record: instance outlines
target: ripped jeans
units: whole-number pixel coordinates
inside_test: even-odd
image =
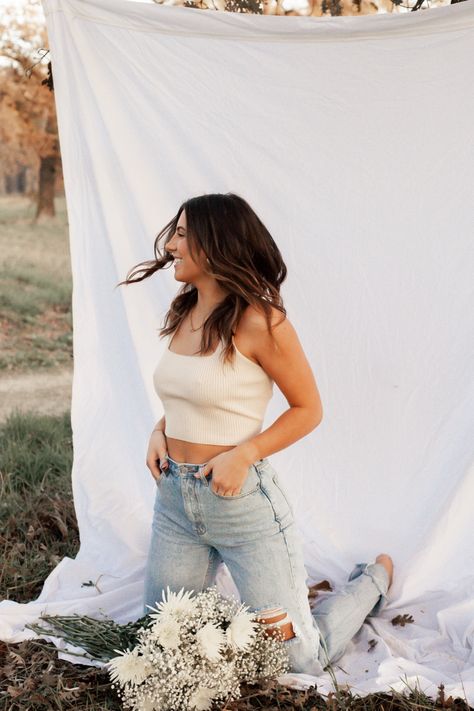
[[[238,495],[228,496],[217,494],[211,489],[212,471],[206,478],[200,471],[204,464],[179,463],[168,456],[168,469],[162,470],[157,486],[152,525],[152,532],[145,572],[144,601],[143,615],[151,612],[146,605],[155,606],[168,586],[174,593],[183,588],[197,593],[213,585],[218,564],[224,561],[249,612],[277,609],[287,613],[293,627],[294,636],[286,640],[291,672],[320,675],[329,662],[334,662],[342,656],[348,643],[361,627],[367,615],[376,615],[385,603],[389,580],[388,573],[380,563],[358,563],[349,576],[349,581],[335,594],[325,598],[310,611],[301,539],[295,525],[293,509],[282,488],[276,471],[265,457],[249,466],[247,476]]]

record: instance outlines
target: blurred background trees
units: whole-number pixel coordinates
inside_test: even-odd
[[[47,66],[35,57],[38,48],[47,48],[47,34],[41,6],[28,3],[19,12],[19,6],[12,5],[4,9],[2,20],[0,24],[0,53],[3,61],[0,71],[0,193],[23,193],[36,201],[35,220],[48,219],[54,215],[54,195],[63,191],[58,135],[54,95],[45,82],[48,73]]]

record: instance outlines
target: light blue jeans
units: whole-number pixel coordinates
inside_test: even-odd
[[[217,567],[222,560],[227,565],[241,597],[251,612],[283,608],[291,620],[295,636],[284,641],[288,650],[291,672],[319,675],[329,662],[334,662],[342,656],[348,643],[360,628],[368,615],[376,615],[385,603],[389,580],[387,570],[379,563],[358,563],[352,571],[348,582],[336,593],[325,598],[310,611],[301,539],[296,529],[293,509],[281,485],[277,472],[265,457],[248,466],[248,475],[238,496],[217,495],[211,488],[212,472],[206,477],[200,473],[204,464],[180,463],[168,457],[168,469],[163,470],[157,488],[153,514],[151,538],[145,572],[144,601],[143,615],[151,611],[146,605],[155,606],[168,586],[175,593],[182,588],[199,592],[214,584]]]

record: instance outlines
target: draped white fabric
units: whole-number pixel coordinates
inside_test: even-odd
[[[245,15],[116,0],[43,0],[50,44],[69,220],[73,279],[74,364],[72,415],[74,454],[72,482],[82,547],[75,559],[66,558],[51,572],[38,599],[25,604],[4,600],[0,605],[0,639],[12,642],[36,636],[23,626],[42,614],[106,614],[123,623],[141,616],[144,568],[156,485],[144,463],[149,434],[163,410],[152,386],[152,371],[165,343],[157,337],[171,299],[180,286],[170,269],[131,287],[113,288],[133,264],[153,257],[153,239],[184,199],[207,192],[237,192],[250,202],[277,241],[289,271],[281,294],[314,372],[324,405],[324,421],[309,435],[270,457],[296,510],[310,584],[326,577],[338,589],[356,562],[371,561],[380,551],[392,554],[396,572],[388,604],[379,617],[367,619],[336,667],[338,680],[360,694],[416,685],[434,698],[441,682],[447,693],[474,701],[473,350],[473,268],[474,100],[471,68],[474,60],[474,3],[468,2],[407,14],[314,18]],[[300,687],[314,683],[325,693],[332,689],[331,678],[291,674],[281,680]],[[277,386],[263,425],[267,428],[288,405]],[[221,592],[236,592],[226,567],[220,567],[217,582]],[[395,627],[390,621],[398,614],[411,614],[415,622]],[[78,662],[55,637],[62,658]],[[369,638],[378,642],[369,653]]]

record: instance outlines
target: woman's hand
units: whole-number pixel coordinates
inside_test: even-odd
[[[160,430],[154,430],[150,437],[146,460],[146,465],[150,470],[156,482],[160,480],[161,476],[160,465],[162,469],[166,469],[168,465],[166,458],[168,454],[167,449],[167,441],[164,431]]]
[[[212,470],[213,475],[211,486],[212,490],[217,494],[224,496],[234,496],[241,493],[241,488],[248,475],[249,462],[236,447],[236,448],[223,452],[210,459],[201,470],[202,476],[208,476]],[[196,472],[193,476],[198,477],[200,472]]]

